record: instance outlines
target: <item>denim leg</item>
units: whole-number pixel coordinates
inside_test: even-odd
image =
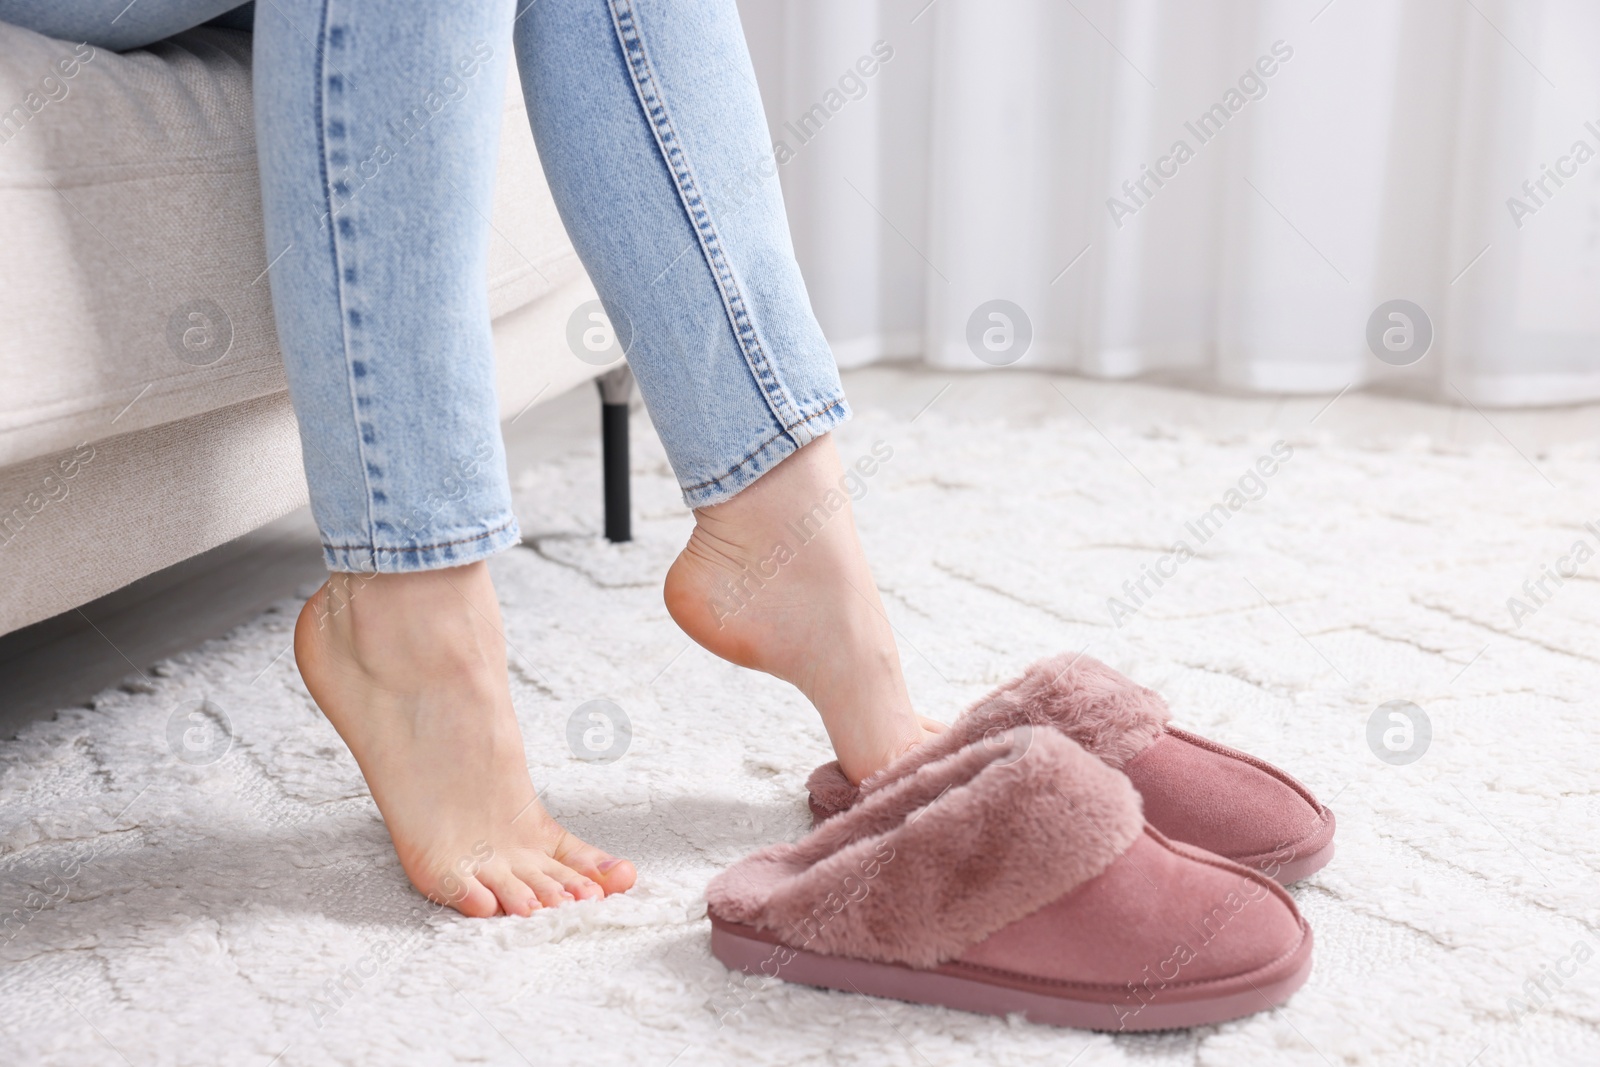
[[[274,311],[326,563],[333,570],[398,572],[460,565],[486,557],[518,542],[498,421],[486,287],[490,205],[509,51],[510,0],[388,5],[379,13],[353,0],[275,0],[257,7],[255,23],[255,114]]]
[[[539,153],[561,217],[621,338],[629,338],[628,358],[689,505],[698,507],[725,501],[788,455],[845,420],[849,414],[833,357],[811,310],[790,241],[767,128],[734,0],[545,0],[523,6],[513,28],[518,66]]]
[[[494,396],[492,344],[484,286],[489,211],[512,0],[397,6],[380,20],[357,15],[353,0],[275,0],[255,10],[255,114],[274,309],[316,517],[330,569],[400,571],[465,564],[517,543]],[[525,6],[514,24],[524,89],[546,173],[566,227],[621,333],[631,336],[629,358],[690,506],[717,504],[849,416],[835,365],[813,314],[793,255],[760,101],[733,0],[550,0]],[[230,0],[144,0],[133,8],[98,0],[0,0],[0,19],[111,48],[138,47],[234,7]]]

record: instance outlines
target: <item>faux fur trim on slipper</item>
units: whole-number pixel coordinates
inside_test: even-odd
[[[763,848],[714,878],[707,890],[708,905],[718,917],[776,932],[787,945],[818,953],[931,967],[954,958],[977,942],[1103,872],[1141,835],[1143,823],[1139,798],[1128,779],[1055,730],[1024,727],[998,733],[922,766],[867,794],[857,806],[820,825],[799,842]]]
[[[1161,736],[1171,715],[1165,701],[1157,692],[1137,684],[1100,661],[1083,654],[1065,653],[1035,662],[1017,678],[997,688],[967,711],[945,732],[918,745],[895,764],[857,786],[849,782],[836,761],[819,766],[806,782],[814,814],[824,819],[857,803],[860,795],[982,739],[985,735],[1022,724],[1049,725],[1063,732],[1107,765],[1120,769]]]

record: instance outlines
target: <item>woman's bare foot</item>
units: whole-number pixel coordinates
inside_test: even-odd
[[[666,577],[664,596],[670,615],[693,640],[723,659],[776,676],[797,686],[819,710],[845,775],[857,783],[942,727],[913,713],[893,635],[857,535],[843,471],[831,436],[826,436],[797,451],[728,502],[695,510],[696,528]]]
[[[632,863],[612,857],[566,832],[536,800],[510,695],[498,602],[485,563],[451,569],[370,576],[336,574],[307,602],[297,621],[294,644],[298,665],[310,693],[354,754],[387,826],[406,874],[420,892],[469,916],[526,915],[536,908],[628,890],[636,879]]]

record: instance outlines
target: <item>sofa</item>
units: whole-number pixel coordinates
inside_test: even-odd
[[[0,24],[0,494],[0,634],[55,615],[264,525],[307,502],[297,433],[273,326],[251,114],[250,36],[235,30],[204,26],[133,52],[117,54]],[[567,343],[567,321],[595,296],[548,195],[513,71],[507,87],[488,276],[502,419],[608,371],[578,357]],[[625,418],[626,370],[612,368],[608,380],[608,470],[624,477]],[[611,484],[607,528],[612,538],[626,537],[626,486]]]

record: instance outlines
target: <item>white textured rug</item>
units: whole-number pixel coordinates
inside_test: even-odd
[[[638,434],[635,544],[617,548],[595,539],[596,459],[585,455],[522,476],[518,500],[536,549],[516,549],[494,562],[513,647],[513,684],[534,774],[554,812],[580,833],[638,861],[641,882],[629,895],[517,919],[473,921],[436,913],[407,887],[353,762],[303,691],[287,647],[293,602],[0,746],[0,1062],[68,1064],[714,1063],[1271,1064],[1600,1064],[1600,727],[1595,716],[1600,657],[1599,559],[1535,601],[1521,586],[1583,542],[1600,550],[1600,465],[1592,449],[1524,457],[1500,445],[1461,455],[1428,446],[1374,453],[1320,444],[1310,425],[1284,431],[1294,453],[1231,511],[1229,494],[1278,434],[1215,439],[1093,429],[1075,414],[1025,425],[946,420],[937,407],[913,422],[864,415],[838,435],[847,460],[884,441],[893,451],[857,505],[920,706],[944,719],[1039,656],[1080,647],[1165,693],[1183,724],[1281,763],[1309,783],[1339,813],[1339,857],[1294,893],[1319,938],[1313,978],[1285,1009],[1216,1028],[1117,1038],[781,985],[741,994],[709,954],[702,888],[717,870],[756,846],[803,832],[803,778],[828,752],[815,715],[781,684],[726,666],[688,644],[662,610],[658,582],[689,527],[651,435]],[[614,700],[632,721],[631,747],[613,763],[584,762],[568,748],[568,717],[594,699]],[[1369,717],[1392,700],[1414,701],[1431,722],[1431,743],[1415,762],[1394,766],[1368,746]],[[206,742],[206,721],[181,717],[204,699],[227,715],[235,740],[220,761],[190,764],[173,755]],[[1204,545],[1188,524],[1221,503]],[[1390,748],[1406,747],[1405,723],[1384,718]],[[1147,565],[1174,575],[1138,590]],[[1107,599],[1138,610],[1114,626]],[[1514,620],[1506,602],[1514,595],[1535,611]],[[1180,538],[1199,555],[1162,560]]]

